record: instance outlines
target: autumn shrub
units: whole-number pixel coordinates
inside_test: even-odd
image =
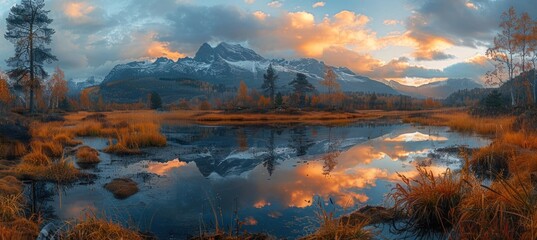
[[[99,155],[98,151],[90,147],[86,146],[82,146],[77,149],[76,154],[77,162],[79,163],[88,164],[92,164],[99,163],[100,161]]]
[[[390,196],[394,201],[394,208],[408,218],[404,222],[404,229],[411,231],[418,232],[425,230],[429,230],[441,232],[447,232],[456,223],[459,212],[457,207],[467,192],[464,182],[460,176],[452,173],[449,169],[441,175],[436,176],[430,171],[424,168],[418,167],[418,176],[412,180],[400,174],[399,175],[403,183],[397,183]]]

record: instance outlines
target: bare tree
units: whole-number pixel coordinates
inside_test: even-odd
[[[536,21],[532,23],[532,29],[530,34],[528,51],[530,52],[531,56],[530,55],[530,60],[532,64],[533,70],[533,79],[532,83],[533,89],[533,93],[534,99],[533,97],[534,104],[537,104],[537,21]]]
[[[488,78],[486,83],[493,84],[504,84],[505,71],[507,71],[508,80],[511,81],[510,91],[511,103],[514,106],[516,102],[514,94],[514,84],[512,81],[515,75],[517,67],[516,61],[517,47],[515,35],[517,34],[516,27],[518,19],[515,9],[512,6],[508,11],[502,13],[500,25],[501,31],[494,39],[493,46],[487,50],[487,56],[495,62],[495,69],[487,73]]]

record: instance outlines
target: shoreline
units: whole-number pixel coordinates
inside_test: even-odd
[[[441,113],[448,113],[462,110],[459,108],[441,108],[443,109],[400,111],[369,110],[353,112],[335,112],[303,111],[295,113],[281,112],[253,113],[239,113],[219,111],[181,110],[176,110],[165,112],[160,112],[152,110],[140,110],[124,111],[100,112],[110,119],[137,121],[176,122],[191,124],[224,126],[229,125],[247,125],[270,124],[280,125],[295,124],[326,125],[331,125],[346,124],[361,121],[369,121],[385,119],[402,119],[409,116],[417,115]],[[78,112],[76,113],[66,113],[66,119],[76,121],[97,112]]]

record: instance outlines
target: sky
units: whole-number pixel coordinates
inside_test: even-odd
[[[117,64],[140,60],[150,60],[163,56],[174,60],[193,55],[205,41],[214,46],[221,42],[236,43],[253,49],[267,58],[316,58],[330,65],[347,67],[359,74],[376,79],[395,80],[408,85],[419,85],[448,78],[468,78],[479,80],[492,67],[484,55],[498,29],[499,19],[502,12],[513,6],[520,12],[526,11],[537,20],[537,0],[295,0],[84,0],[44,0],[53,20],[52,26],[56,31],[50,48],[60,61],[51,64],[50,69],[57,66],[65,70],[67,78],[79,79],[92,76],[103,77]],[[0,70],[8,70],[4,60],[13,55],[13,45],[1,37],[0,42]],[[5,20],[10,8],[21,0],[0,0],[0,32],[6,32]]]

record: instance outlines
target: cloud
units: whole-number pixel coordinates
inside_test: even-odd
[[[282,2],[278,1],[272,1],[268,3],[267,6],[274,8],[279,8],[283,6]]]
[[[332,47],[345,46],[357,51],[377,49],[376,34],[367,28],[366,24],[370,21],[369,17],[349,11],[341,11],[333,16],[323,18],[321,22],[316,22],[314,15],[307,12],[290,12],[280,16],[271,18],[269,22],[272,24],[265,27],[254,39],[250,39],[249,43],[253,46],[265,51],[282,50],[291,50],[296,52],[299,56],[308,57],[321,57],[324,51]]]
[[[327,4],[324,2],[317,2],[312,5],[313,8],[323,7]]]
[[[244,0],[244,2],[248,4],[252,4],[255,3],[255,0]]]
[[[64,12],[69,18],[74,19],[87,18],[87,15],[94,11],[95,7],[88,4],[84,2],[69,2],[64,5]]]
[[[388,26],[392,25],[396,25],[401,24],[401,21],[392,19],[386,19],[388,20],[384,20],[383,23],[383,24]]]
[[[262,11],[255,11],[253,14],[256,18],[263,21],[264,20],[269,16],[268,14]]]

